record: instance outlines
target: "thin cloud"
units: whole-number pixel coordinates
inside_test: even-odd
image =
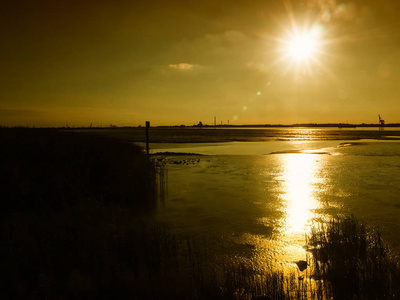
[[[194,68],[194,65],[193,64],[185,63],[181,63],[177,64],[169,64],[169,66],[171,69],[182,70],[190,70]]]

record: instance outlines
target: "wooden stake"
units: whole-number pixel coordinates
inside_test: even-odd
[[[146,152],[148,156],[149,154],[149,133],[148,133],[150,125],[150,121],[146,121]]]

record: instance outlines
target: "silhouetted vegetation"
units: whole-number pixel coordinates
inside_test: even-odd
[[[70,204],[84,201],[90,198],[106,202],[121,203],[142,210],[154,207],[154,190],[153,185],[155,174],[154,167],[138,146],[117,139],[88,134],[46,129],[30,129],[18,128],[14,129],[0,128],[0,161],[1,167],[0,180],[2,188],[2,211],[15,210],[35,210],[39,209],[58,210],[66,203]]]
[[[396,257],[384,243],[381,238],[379,231],[368,228],[353,216],[336,218],[327,223],[314,227],[309,241],[309,245],[312,249],[314,264],[313,276],[318,279],[328,282],[331,286],[334,299],[400,299],[400,266]]]

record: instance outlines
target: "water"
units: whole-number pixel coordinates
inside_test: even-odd
[[[351,213],[364,220],[369,224],[380,228],[384,238],[395,249],[400,250],[400,150],[400,143],[396,141],[363,140],[359,141],[292,141],[243,142],[190,144],[162,144],[152,145],[153,152],[195,153],[204,155],[163,155],[168,174],[167,192],[157,211],[156,219],[169,225],[172,231],[182,234],[191,234],[204,237],[209,241],[211,250],[217,256],[235,260],[250,260],[262,266],[264,262],[271,259],[286,266],[293,266],[295,261],[305,259],[307,255],[305,248],[305,238],[314,220],[327,219],[336,214]]]

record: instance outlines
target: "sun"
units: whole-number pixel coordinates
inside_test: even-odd
[[[301,65],[302,64],[309,64],[313,62],[317,62],[320,55],[322,51],[322,37],[320,28],[316,26],[307,29],[306,28],[302,29],[295,27],[292,31],[287,33],[286,36],[281,39],[281,43],[283,55],[285,59],[290,61],[295,64]]]
[[[288,41],[287,46],[287,52],[288,56],[294,60],[298,61],[307,60],[311,58],[316,54],[317,46],[317,36],[310,33],[305,33],[303,34],[299,34],[294,36]]]

